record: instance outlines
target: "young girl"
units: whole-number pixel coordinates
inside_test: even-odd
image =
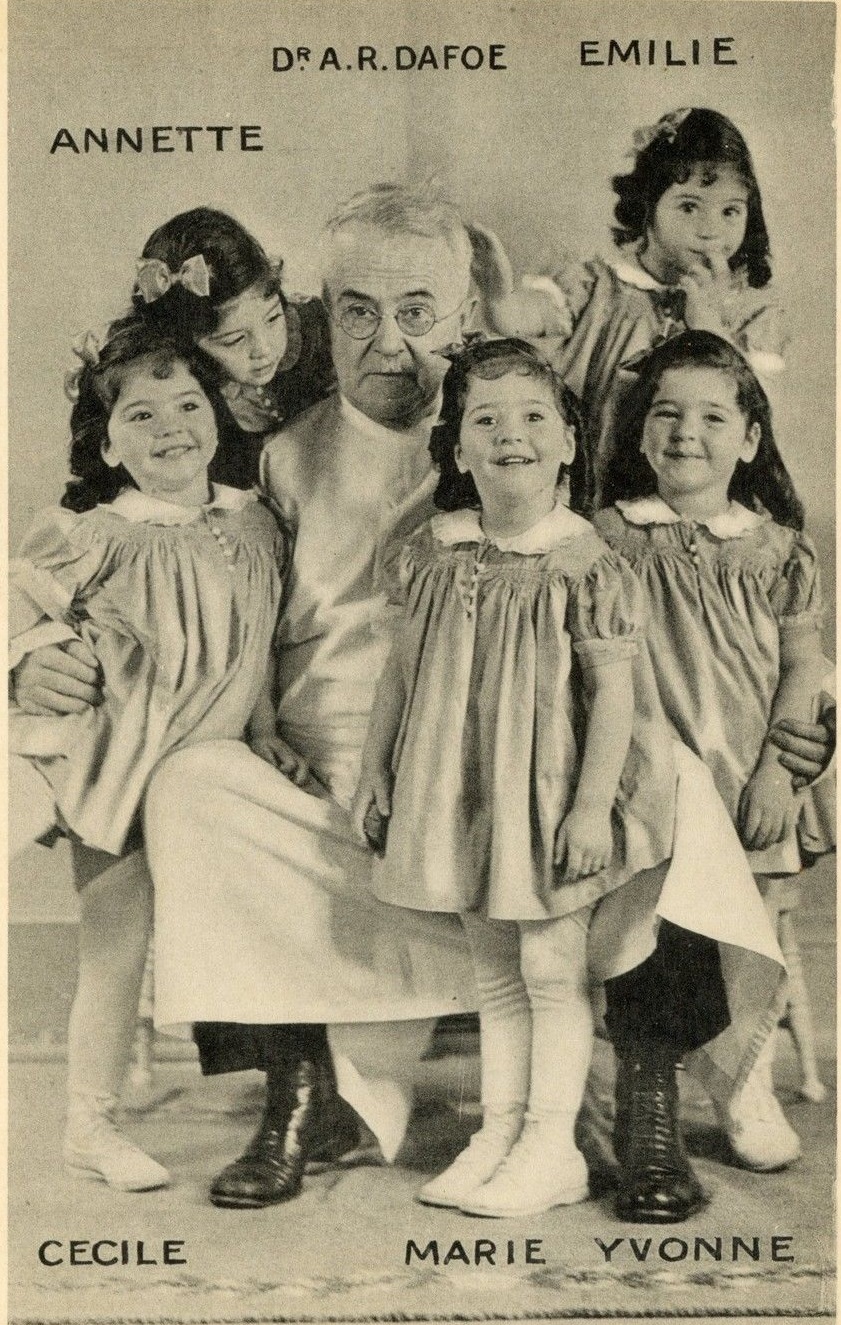
[[[241,736],[250,717],[257,750],[299,781],[306,774],[301,763],[274,735],[274,714],[266,691],[269,655],[287,557],[286,540],[274,517],[252,494],[208,483],[208,469],[217,445],[216,420],[201,366],[134,317],[113,324],[104,345],[88,334],[73,389],[71,479],[59,509],[45,511],[35,523],[11,569],[10,628],[13,666],[26,651],[28,632],[52,622],[55,642],[82,639],[94,650],[104,676],[103,702],[79,715],[37,717],[12,709],[10,717],[10,848],[12,855],[55,825],[90,847],[120,856],[136,841],[136,820],[149,776],[160,757],[183,743]],[[68,1035],[69,1106],[64,1158],[73,1172],[93,1175],[123,1190],[141,1190],[166,1184],[167,1171],[118,1133],[113,1117],[132,1038],[151,920],[151,899],[129,867],[94,880],[81,893],[80,974]]]
[[[783,368],[784,337],[781,314],[772,292],[769,244],[759,188],[747,143],[729,119],[714,110],[693,108],[673,111],[634,135],[635,162],[630,173],[614,177],[617,254],[607,259],[568,260],[549,278],[526,279],[521,290],[499,304],[493,320],[500,330],[543,339],[558,372],[581,400],[587,444],[596,472],[598,498],[605,469],[611,458],[622,398],[632,379],[621,365],[681,329],[706,329],[728,338],[748,356],[756,371],[767,375]]]
[[[551,368],[524,341],[505,339],[471,346],[456,359],[445,380],[442,419],[431,444],[441,472],[435,503],[444,510],[404,545],[400,569],[405,621],[379,686],[353,812],[358,830],[374,843],[387,823],[387,844],[373,884],[380,899],[411,908],[459,912],[472,953],[480,994],[483,1126],[451,1168],[421,1189],[420,1200],[484,1215],[524,1215],[584,1199],[588,1172],[572,1136],[591,1053],[592,1025],[586,966],[588,933],[597,903],[633,879],[662,879],[672,847],[676,786],[675,763],[640,640],[638,589],[628,569],[559,497],[558,484],[568,471],[573,504],[585,496],[571,397]],[[700,1207],[705,1197],[679,1148],[671,1155],[686,1186],[685,1214]]]
[[[683,332],[656,348],[639,366],[639,376],[627,399],[613,461],[605,476],[605,500],[617,503],[594,518],[601,535],[637,571],[648,599],[650,653],[664,710],[683,742],[708,764],[776,921],[783,894],[766,877],[797,873],[801,868],[795,829],[799,808],[790,777],[769,737],[769,728],[783,718],[809,722],[824,668],[820,646],[821,598],[815,550],[802,531],[804,513],[774,442],[769,402],[748,362],[731,343],[708,331]],[[738,1154],[754,1168],[777,1168],[797,1157],[800,1145],[773,1096],[770,1071],[773,1041],[770,1037],[742,1091],[716,1107]]]
[[[327,313],[318,298],[287,297],[281,286],[282,261],[272,262],[256,239],[233,218],[217,210],[200,207],[173,217],[150,235],[139,261],[134,298],[136,309],[159,328],[189,346],[196,345],[215,367],[227,407],[220,420],[220,443],[211,473],[215,480],[245,488],[256,482],[260,450],[265,437],[335,389]]]

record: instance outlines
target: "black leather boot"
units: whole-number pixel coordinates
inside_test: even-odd
[[[293,1199],[300,1191],[307,1155],[307,1147],[316,1107],[316,1068],[312,1061],[304,1058],[293,1062],[272,1064],[268,1074],[266,1106],[258,1130],[243,1155],[218,1174],[210,1189],[210,1200],[214,1205],[232,1208],[259,1208]]]
[[[360,1141],[360,1131],[358,1117],[352,1107],[338,1094],[330,1051],[326,1039],[314,1056],[316,1080],[317,1101],[309,1140],[306,1167],[307,1171],[317,1171],[333,1164],[358,1146]]]
[[[267,1097],[261,1124],[244,1154],[218,1174],[209,1191],[213,1204],[235,1208],[257,1208],[291,1199],[300,1191],[303,1174],[308,1166],[318,1169],[334,1163],[359,1143],[359,1122],[352,1108],[338,1095],[325,1028],[320,1025],[282,1025],[254,1027],[232,1027],[230,1036],[232,1051],[223,1056],[223,1070],[244,1066],[261,1067],[267,1075]],[[209,1027],[217,1061],[225,1041],[216,1025]]]
[[[670,1223],[683,1221],[707,1205],[708,1198],[689,1163],[680,1128],[675,1056],[665,1047],[655,1044],[639,1044],[634,1051],[620,1056],[617,1065],[615,1150],[620,1169],[616,1211],[619,1218],[632,1222]]]

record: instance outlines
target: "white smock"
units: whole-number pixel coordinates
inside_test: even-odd
[[[320,785],[301,790],[241,744],[219,740],[168,758],[155,776],[147,798],[146,846],[156,892],[156,1023],[184,1028],[194,1021],[328,1023],[340,1090],[374,1130],[388,1159],[395,1153],[406,1124],[411,1093],[409,1078],[432,1026],[405,1024],[476,1007],[471,968],[457,917],[413,913],[378,902],[370,890],[371,855],[354,839],[347,811],[358,777],[360,755],[378,677],[390,643],[384,595],[376,590],[379,562],[405,522],[413,528],[431,514],[430,420],[401,433],[374,423],[336,395],[312,408],[268,443],[263,456],[263,483],[292,526],[296,543],[278,637],[279,732],[307,758]]]

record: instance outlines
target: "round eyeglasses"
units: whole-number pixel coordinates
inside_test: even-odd
[[[359,303],[347,303],[330,316],[350,338],[362,341],[370,339],[377,333],[384,316],[371,306]],[[437,323],[445,321],[460,310],[466,300],[462,300],[456,308],[442,317],[437,318],[431,306],[411,303],[399,307],[392,316],[401,332],[411,338],[421,337],[429,333]]]

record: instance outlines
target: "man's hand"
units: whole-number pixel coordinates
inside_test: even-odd
[[[102,701],[102,681],[98,662],[92,650],[81,640],[73,640],[63,645],[47,645],[33,651],[22,659],[12,674],[14,699],[23,711],[32,715],[53,716],[84,712],[87,708],[98,706]]]
[[[833,704],[823,712],[821,721],[813,724],[790,719],[782,719],[771,728],[768,739],[780,752],[779,763],[791,773],[794,789],[798,790],[809,784],[823,772],[831,760],[836,745],[836,710]]]
[[[298,787],[303,787],[309,779],[309,767],[305,759],[273,731],[251,732],[249,743],[253,752],[276,768]]]

